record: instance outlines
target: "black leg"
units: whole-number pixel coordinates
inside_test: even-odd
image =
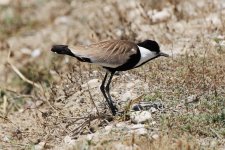
[[[106,97],[105,88],[105,82],[107,78],[108,74],[107,71],[100,87],[100,89],[103,95],[106,100],[109,107],[110,107],[110,103],[107,96]]]
[[[106,94],[105,83],[105,82],[107,78],[108,74],[107,72],[104,78],[100,87],[100,89],[103,94],[104,98],[105,98],[109,108],[110,108],[111,111],[114,116],[116,113],[115,109],[111,101],[111,96],[109,99]],[[112,76],[114,75],[111,74],[109,81],[111,82]],[[109,86],[110,83],[108,82],[107,86]]]
[[[112,106],[111,110],[114,116],[116,113],[117,109],[113,104],[113,103],[110,93],[110,84],[114,74],[115,74],[115,72],[111,72],[111,74],[105,89],[106,91],[106,93],[108,96],[109,101],[111,106]]]

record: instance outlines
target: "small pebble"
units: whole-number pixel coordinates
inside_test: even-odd
[[[116,126],[116,127],[121,128],[125,127],[126,125],[126,123],[124,122],[119,122],[121,123],[117,123]]]
[[[71,144],[75,142],[75,140],[74,140],[69,136],[65,136],[64,141],[64,143],[69,144]]]
[[[111,125],[109,125],[105,127],[105,131],[106,130],[110,132],[112,130],[113,126]]]
[[[152,134],[152,138],[156,140],[157,138],[158,140],[159,136],[158,134],[154,134],[153,136]]]
[[[95,134],[88,134],[86,138],[89,142],[90,141],[93,139],[94,135]]]
[[[135,130],[135,129],[144,128],[144,125],[142,124],[136,124],[132,126],[131,125],[130,129]]]
[[[139,123],[144,123],[148,121],[152,118],[151,115],[151,113],[147,111],[135,111],[137,112],[132,112],[130,116],[131,120],[131,122],[136,123],[136,124]]]
[[[158,110],[156,108],[152,107],[151,106],[150,110],[153,114],[154,113]]]

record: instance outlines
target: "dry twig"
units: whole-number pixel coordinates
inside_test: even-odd
[[[96,109],[98,116],[100,116],[100,115],[99,111],[97,107],[91,94],[89,84],[87,82],[88,92],[90,96],[91,101],[93,105]]]
[[[10,65],[13,70],[21,79],[27,83],[31,84],[32,85],[33,85],[39,89],[43,91],[42,87],[38,84],[26,78],[19,70],[11,61],[10,59],[11,51],[9,51],[8,58],[7,59],[7,63]]]

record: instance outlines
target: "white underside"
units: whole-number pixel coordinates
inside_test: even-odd
[[[139,49],[141,54],[141,57],[138,63],[138,64],[135,65],[135,67],[139,66],[149,60],[157,56],[157,53],[155,52],[153,52],[145,48],[138,46]]]

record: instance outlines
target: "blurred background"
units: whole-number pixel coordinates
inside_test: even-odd
[[[51,148],[61,145],[63,148],[63,138],[71,133],[75,127],[68,120],[64,121],[65,128],[71,128],[65,131],[55,124],[60,123],[53,116],[82,116],[87,115],[93,111],[93,107],[90,101],[92,98],[99,105],[104,102],[102,96],[97,89],[104,74],[98,67],[83,63],[79,63],[76,59],[56,55],[50,51],[52,44],[66,44],[70,45],[83,44],[88,44],[108,39],[125,39],[137,42],[147,39],[156,40],[160,45],[162,50],[168,53],[172,56],[170,60],[160,59],[143,67],[120,74],[121,78],[114,80],[112,93],[114,98],[126,102],[143,94],[147,95],[143,100],[150,101],[163,101],[167,108],[176,109],[178,114],[168,111],[167,116],[154,116],[157,123],[154,127],[158,136],[165,133],[170,129],[178,137],[185,134],[201,137],[195,140],[197,146],[204,145],[210,147],[224,147],[222,139],[225,135],[224,119],[225,63],[224,59],[225,47],[225,0],[187,0],[183,1],[175,0],[69,0],[0,0],[0,115],[0,137],[4,148],[10,147],[13,143],[21,148],[37,145],[43,142]],[[197,100],[197,104],[187,106],[185,102]],[[180,123],[181,128],[174,130],[175,126],[172,122]],[[206,139],[215,140],[214,145],[209,145]],[[90,94],[85,83],[90,83]],[[196,121],[192,118],[193,114],[197,116]],[[51,126],[46,125],[45,122],[50,122]],[[165,139],[170,146],[169,138]],[[199,126],[205,127],[203,131]],[[43,118],[43,113],[48,116]],[[83,110],[77,111],[78,107]],[[42,118],[40,122],[36,120]]]

